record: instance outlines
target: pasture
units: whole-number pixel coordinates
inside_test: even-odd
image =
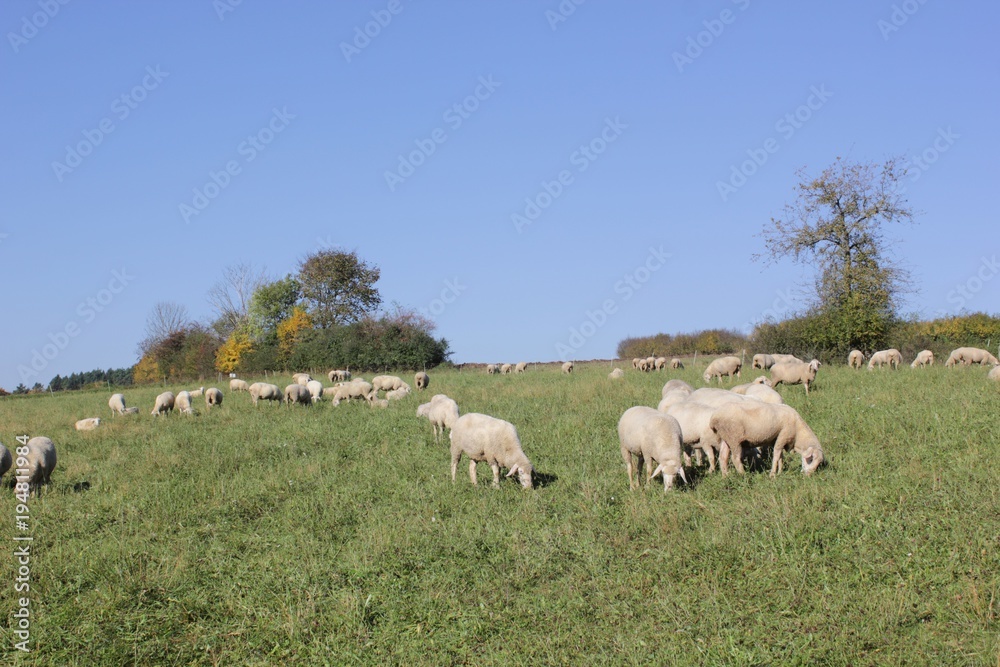
[[[979,367],[871,372],[823,366],[808,400],[801,385],[778,389],[820,437],[828,463],[809,478],[801,476],[798,455],[786,452],[785,472],[772,481],[764,471],[723,477],[689,469],[689,484],[664,494],[661,481],[630,493],[616,435],[617,420],[632,405],[656,406],[664,381],[677,376],[700,388],[703,367],[642,374],[623,359],[624,380],[608,380],[609,363],[578,364],[571,377],[550,366],[531,366],[524,375],[488,376],[482,371],[432,370],[430,389],[376,411],[362,404],[285,408],[224,390],[224,407],[192,417],[148,415],[160,387],[125,389],[127,404],[141,407],[139,416],[110,418],[107,390],[0,399],[0,441],[13,450],[17,434],[50,436],[60,459],[51,486],[31,502],[31,653],[16,652],[9,623],[0,632],[0,654],[7,665],[526,665],[559,664],[632,665],[1000,665],[1000,388]],[[414,415],[417,404],[445,392],[466,412],[483,412],[514,423],[541,484],[526,492],[511,478],[494,491],[484,463],[478,489],[470,485],[464,460],[452,485],[447,442],[435,444],[429,422]],[[0,534],[7,556],[0,559],[0,612],[9,621],[15,609],[14,494],[5,487]],[[72,431],[75,419],[104,417],[94,432]],[[742,382],[761,373],[745,369]]]

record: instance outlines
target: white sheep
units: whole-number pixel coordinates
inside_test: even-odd
[[[609,373],[608,378],[611,379],[620,379],[624,377],[624,372],[619,368],[615,368]]]
[[[381,391],[390,391],[405,387],[409,390],[409,385],[397,376],[384,375],[380,376],[376,376],[370,383],[376,392]]]
[[[698,402],[714,407],[718,407],[724,404],[748,400],[745,396],[726,390],[718,388],[705,387],[697,390],[689,394],[687,400]]]
[[[283,394],[280,388],[276,385],[268,383],[257,382],[250,385],[248,390],[252,400],[253,405],[256,406],[260,400],[272,401],[276,401],[280,402],[283,398]]]
[[[321,401],[324,393],[324,388],[321,382],[316,380],[311,380],[307,383],[306,388],[309,393],[313,403]]]
[[[126,407],[125,402],[124,395],[120,393],[116,393],[111,396],[108,403],[113,415],[121,415],[125,414]]]
[[[222,407],[223,399],[223,393],[217,388],[213,387],[205,390],[205,400],[207,409],[210,409],[214,406]]]
[[[430,402],[422,404],[417,408],[416,413],[417,417],[427,417],[433,428],[436,442],[440,441],[439,436],[444,433],[445,428],[451,429],[460,415],[458,405],[454,400],[443,394],[438,394],[433,397]]]
[[[880,369],[887,364],[893,369],[897,369],[902,362],[902,357],[899,351],[894,348],[875,352],[871,357],[867,368],[872,371],[877,365]]]
[[[506,477],[510,477],[517,473],[521,486],[527,489],[533,486],[533,466],[524,453],[515,427],[509,422],[479,413],[468,413],[455,420],[450,431],[451,475],[454,484],[458,464],[463,454],[469,457],[469,476],[473,485],[477,485],[476,464],[481,461],[486,461],[491,467],[493,474],[493,486],[499,488],[500,467],[505,467],[509,470]]]
[[[859,369],[863,366],[864,362],[864,354],[860,350],[854,349],[849,353],[848,362],[849,367],[855,369]]]
[[[409,386],[402,386],[402,387],[392,390],[386,392],[385,398],[389,400],[399,400],[404,398],[409,395],[411,391]]]
[[[421,371],[414,374],[414,385],[418,391],[422,391],[426,389],[429,385],[429,375],[425,372]]]
[[[960,348],[959,348],[952,351],[949,356],[944,365],[945,367],[949,368],[953,367],[960,362],[961,358]]]
[[[752,384],[746,391],[744,395],[748,398],[774,404],[784,404],[782,396],[769,385],[759,384]]]
[[[333,406],[339,406],[340,402],[345,400],[349,402],[353,399],[362,399],[368,401],[377,398],[377,393],[374,389],[372,384],[363,380],[355,379],[350,382],[337,386],[332,399]]]
[[[172,392],[167,391],[160,394],[156,397],[153,410],[151,414],[156,416],[170,412],[174,409],[175,397]]]
[[[639,369],[640,362],[643,361],[639,358],[633,358],[632,360],[632,364],[634,369],[637,370]]]
[[[640,359],[638,369],[643,372],[647,372],[651,370],[649,362],[647,359]]]
[[[690,395],[695,389],[685,381],[677,379],[672,379],[665,383],[661,391],[661,397],[665,397],[669,393],[676,391],[680,391]]]
[[[671,358],[670,365],[672,369],[684,369],[684,365],[679,358]]]
[[[960,347],[953,351],[952,355],[957,357],[957,361],[965,365],[977,364],[984,365],[990,364],[995,366],[1000,363],[997,358],[985,349],[970,347]]]
[[[249,390],[249,384],[245,380],[239,379],[231,379],[229,385],[230,391],[237,392],[245,392]]]
[[[181,414],[195,415],[191,398],[190,392],[186,391],[180,391],[176,396],[174,407]]]
[[[389,403],[389,399],[387,397],[386,399],[372,398],[369,402],[370,407],[373,409],[377,408],[384,409],[388,407]]]
[[[708,458],[710,472],[714,472],[716,453],[719,449],[719,442],[714,432],[710,427],[710,419],[716,408],[696,401],[684,401],[668,407],[665,412],[676,419],[681,429],[682,439],[682,444],[689,448],[697,448],[699,456],[703,452]]]
[[[525,372],[527,367],[527,362],[518,362],[515,367],[515,373],[520,374]]]
[[[139,413],[139,409],[140,408],[132,406],[134,407],[126,407],[122,413],[124,415],[134,414],[138,414]]]
[[[769,355],[772,357],[775,363],[788,363],[793,362],[804,363],[802,359],[790,354],[773,354]]]
[[[710,383],[713,377],[718,377],[721,385],[722,380],[722,376],[734,377],[739,377],[742,364],[740,357],[730,356],[724,356],[716,359],[710,363],[703,374],[703,378],[706,383]]]
[[[918,353],[911,364],[911,368],[915,368],[927,366],[933,366],[934,362],[934,356],[932,351],[925,349]]]
[[[770,404],[757,401],[745,401],[721,406],[711,415],[710,426],[720,440],[720,465],[723,475],[728,474],[728,463],[730,454],[734,465],[741,474],[745,472],[742,462],[743,446],[773,448],[770,476],[774,477],[783,470],[782,455],[785,449],[793,449],[802,456],[802,473],[808,475],[817,469],[825,457],[817,436],[796,411],[789,406]]]
[[[748,389],[754,386],[763,385],[769,388],[773,386],[772,382],[767,377],[762,375],[754,379],[751,383],[747,383],[731,387],[729,391],[746,396]]]
[[[771,367],[771,382],[773,387],[783,383],[788,385],[803,384],[808,396],[810,386],[814,381],[821,363],[816,359],[812,359],[808,364],[803,362],[780,362]]]
[[[496,364],[487,364],[486,369],[487,374],[492,375],[497,373],[498,369]]]
[[[13,459],[9,450],[0,442],[0,479],[12,467]]]
[[[75,422],[75,430],[80,431],[87,431],[94,430],[99,427],[101,419],[98,416],[93,418],[87,418],[79,420]]]
[[[301,372],[293,374],[292,378],[294,383],[299,385],[305,387],[309,381],[313,379],[310,374]]]
[[[620,452],[625,463],[630,489],[638,488],[641,483],[644,460],[655,461],[659,464],[650,474],[648,479],[652,479],[660,473],[664,479],[664,492],[670,489],[677,473],[687,482],[683,468],[682,437],[681,427],[676,419],[670,415],[645,406],[635,406],[625,411],[618,423],[618,431],[620,443]],[[633,456],[638,462],[633,466]],[[633,482],[634,475],[638,478]]]
[[[656,370],[663,370],[666,366],[668,362],[665,357],[657,357],[655,361],[655,366]]]
[[[562,364],[561,369],[563,373],[568,374],[572,374],[574,367],[573,361],[567,361]]]
[[[513,366],[507,363],[500,365],[500,373],[505,375],[507,374],[511,374],[513,370]]]
[[[203,386],[196,390],[192,390],[188,392],[191,397],[199,397],[203,395],[204,393],[205,388]]]
[[[21,475],[14,489],[19,492],[25,491],[32,494],[39,494],[41,486],[50,482],[51,475],[57,465],[57,456],[55,446],[51,439],[41,436],[30,438],[24,447],[17,447],[15,451],[17,455],[15,462],[19,471],[23,469],[25,474]]]
[[[286,407],[290,407],[293,404],[312,405],[313,401],[312,395],[306,386],[296,383],[286,385],[283,396]]]
[[[994,381],[1000,381],[1000,365],[993,367],[988,374],[988,379]]]
[[[329,382],[340,382],[347,381],[351,379],[351,374],[349,370],[331,370],[328,374]]]
[[[773,355],[767,354],[755,354],[752,358],[752,368],[766,370],[773,366],[775,362]]]

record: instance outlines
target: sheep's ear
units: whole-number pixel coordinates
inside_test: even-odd
[[[688,479],[687,481],[686,477],[683,466],[682,466],[678,468],[678,470],[679,474],[685,484],[688,484]]]
[[[658,474],[665,473],[665,469],[663,464],[661,462],[654,471],[650,474],[648,479],[654,479]]]
[[[519,468],[517,464],[516,464],[510,468],[509,471],[505,477],[508,478],[512,476],[518,472]]]

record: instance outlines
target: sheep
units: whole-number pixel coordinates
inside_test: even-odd
[[[416,413],[417,417],[427,417],[433,428],[436,442],[440,442],[439,436],[444,433],[445,428],[451,429],[460,415],[458,405],[454,400],[443,394],[438,394],[433,397],[430,402],[422,404],[417,408]]]
[[[178,411],[179,413],[191,415],[195,414],[192,405],[190,392],[186,391],[179,391],[176,397],[174,406]]]
[[[126,408],[125,408],[122,414],[125,415],[134,414],[138,414],[139,412],[139,408],[137,407],[128,407]]]
[[[210,409],[214,406],[221,406],[223,402],[223,394],[218,388],[212,387],[205,391],[205,400],[207,409]]]
[[[309,381],[313,379],[310,374],[301,372],[299,373],[295,373],[292,377],[293,383],[298,384],[301,386],[305,387]]]
[[[167,391],[160,394],[156,397],[153,410],[152,410],[151,414],[155,416],[169,412],[173,410],[175,403],[175,395],[171,392]]]
[[[731,387],[729,391],[739,394],[745,395],[750,388],[754,386],[763,385],[769,388],[773,386],[772,382],[767,377],[762,375],[753,380],[751,383],[747,383]]]
[[[994,381],[1000,381],[1000,365],[993,367],[988,374],[988,379]]]
[[[705,383],[710,383],[713,377],[718,377],[721,385],[723,374],[731,378],[734,376],[739,377],[742,364],[740,357],[730,356],[718,358],[711,362],[704,372],[703,376]]]
[[[878,351],[872,354],[867,369],[872,370],[877,366],[881,369],[883,365],[888,364],[892,369],[897,369],[902,362],[902,357],[899,351],[894,348],[891,348],[886,350]]]
[[[757,369],[766,370],[773,366],[775,362],[773,355],[767,354],[755,354],[752,359],[752,368]]]
[[[239,379],[231,379],[229,385],[230,391],[237,392],[244,392],[249,390],[249,385],[245,380]]]
[[[934,356],[932,351],[926,349],[919,352],[911,364],[911,368],[915,368],[927,366],[933,366],[934,362]]]
[[[389,403],[389,399],[372,398],[369,402],[370,407],[373,409],[378,408],[383,409],[388,407]]]
[[[733,464],[741,474],[745,472],[742,462],[743,446],[773,448],[770,477],[775,477],[783,468],[782,455],[785,450],[791,448],[801,455],[803,475],[809,475],[818,468],[825,458],[817,436],[796,411],[787,405],[776,405],[752,400],[720,406],[713,414],[710,420],[710,426],[720,441],[720,465],[723,476],[728,474],[728,460],[731,454]]]
[[[679,474],[687,482],[683,468],[682,449],[682,431],[677,419],[670,415],[645,406],[635,406],[625,411],[618,423],[618,431],[620,443],[620,452],[625,463],[630,489],[636,489],[641,484],[642,470],[645,458],[659,463],[647,478],[651,480],[658,474],[662,474],[665,494],[672,486],[675,476]],[[633,467],[633,456],[636,456],[637,464]],[[638,479],[632,481],[635,472]]]
[[[655,370],[656,356],[651,355],[646,358],[647,366],[648,370]]]
[[[573,361],[567,361],[562,364],[561,369],[564,374],[572,374],[574,367]]]
[[[284,402],[287,408],[293,404],[312,405],[313,401],[312,395],[306,386],[294,383],[286,386],[283,396]]]
[[[518,362],[515,367],[515,373],[518,374],[524,373],[527,367],[527,362]]]
[[[679,358],[671,358],[670,365],[672,369],[684,369],[684,365]]]
[[[642,360],[639,358],[633,358],[632,360],[632,364],[634,369],[637,370],[639,369],[639,365]]]
[[[642,372],[647,372],[650,370],[648,360],[644,359],[640,359],[638,369]]]
[[[86,418],[75,422],[75,430],[80,431],[88,431],[96,429],[100,424],[100,418],[96,417],[94,418]]]
[[[54,444],[48,437],[39,436],[30,439],[25,446],[16,448],[17,457],[16,462],[18,471],[24,470],[25,474],[19,475],[15,490],[20,493],[24,492],[39,495],[41,486],[50,482],[50,477],[57,464],[57,456]]]
[[[120,393],[116,393],[111,396],[108,403],[113,415],[124,415],[126,407],[125,402],[124,395]]]
[[[414,384],[418,391],[423,391],[428,387],[429,383],[429,375],[425,372],[421,371],[416,373],[414,377]]]
[[[655,361],[655,367],[657,371],[662,370],[666,367],[667,363],[667,359],[664,357],[658,357]]]
[[[411,391],[409,386],[402,386],[402,387],[392,390],[386,392],[385,398],[389,400],[399,400],[404,398],[409,395]]]
[[[513,366],[510,364],[501,364],[500,367],[500,373],[506,375],[511,374],[513,370]]]
[[[748,398],[774,404],[780,404],[784,403],[783,399],[780,394],[769,385],[759,384],[752,384],[746,391],[744,395]]]
[[[0,478],[12,467],[13,459],[9,450],[0,442]]]
[[[682,443],[685,447],[698,449],[699,463],[702,451],[707,456],[709,464],[709,472],[715,472],[715,457],[719,447],[718,439],[710,427],[710,419],[716,408],[696,401],[685,401],[668,407],[665,412],[676,419],[680,427],[682,436]]]
[[[960,351],[961,347],[960,349],[953,350],[950,354],[944,365],[948,368],[955,366],[956,364],[960,362],[961,355]]]
[[[259,400],[276,401],[280,402],[283,398],[283,394],[280,388],[276,385],[268,383],[262,383],[258,382],[250,385],[249,390],[253,405],[256,406]]]
[[[351,379],[351,374],[349,370],[331,370],[328,374],[329,382],[340,382],[347,381]]]
[[[203,395],[204,394],[204,390],[205,388],[203,386],[196,390],[192,390],[188,392],[191,397],[199,397]]]
[[[682,391],[688,394],[694,391],[693,387],[685,381],[677,379],[670,379],[663,387],[661,391],[661,396],[666,396],[669,392],[676,391]]]
[[[408,390],[410,389],[409,385],[400,378],[396,376],[383,375],[385,376],[377,376],[370,382],[376,392],[381,390],[388,391],[399,389],[404,387]]]
[[[864,362],[864,354],[860,350],[854,349],[849,353],[848,362],[849,368],[855,369],[859,369],[863,366]]]
[[[814,381],[821,363],[816,359],[812,359],[808,364],[801,362],[779,362],[770,368],[772,387],[783,383],[788,385],[803,384],[808,397],[809,387]]]
[[[487,374],[492,375],[497,373],[498,369],[496,364],[487,364],[486,369]]]
[[[311,380],[307,383],[306,388],[309,393],[313,403],[321,401],[323,396],[324,390],[322,383],[316,380]]]
[[[515,427],[509,422],[479,413],[468,413],[455,420],[450,430],[451,477],[454,484],[458,464],[463,454],[469,457],[469,476],[473,485],[477,485],[476,464],[480,461],[486,461],[493,470],[493,488],[499,488],[500,467],[505,467],[509,470],[506,477],[511,477],[516,473],[523,488],[530,489],[533,485],[533,466],[524,453]]]
[[[359,398],[368,401],[378,397],[374,389],[372,384],[362,380],[356,379],[350,382],[337,386],[332,399],[332,404],[337,407],[341,401]]]
[[[714,407],[718,407],[724,404],[734,402],[741,402],[747,400],[745,396],[723,389],[706,387],[707,388],[701,388],[689,394],[687,400],[698,402]]]
[[[772,357],[775,363],[784,363],[793,362],[804,363],[802,359],[790,354],[773,354],[769,355]]]
[[[608,378],[611,379],[620,379],[624,377],[624,372],[619,368],[615,368],[609,373]]]
[[[949,361],[954,357],[956,362],[959,362],[965,365],[970,365],[976,363],[982,365],[991,364],[995,366],[999,363],[998,359],[985,349],[970,347],[960,347],[952,352]],[[953,366],[955,362],[951,362]]]

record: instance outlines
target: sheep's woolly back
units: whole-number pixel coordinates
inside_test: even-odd
[[[82,431],[87,431],[96,429],[100,424],[100,418],[87,418],[79,420],[75,424],[75,430]]]
[[[666,397],[668,393],[675,391],[682,392],[689,394],[693,392],[694,388],[685,381],[677,379],[673,379],[666,382],[661,391],[661,397]]]
[[[720,440],[735,448],[739,446],[764,447],[774,446],[777,440],[783,441],[785,449],[791,448],[803,456],[803,473],[808,474],[817,468],[823,459],[822,449],[816,435],[794,408],[786,405],[764,403],[757,401],[745,401],[719,407],[712,415],[710,424]]]
[[[28,452],[25,458],[27,459],[26,474],[27,480],[21,480],[27,482],[31,490],[37,489],[40,485],[48,483],[57,463],[57,456],[55,446],[50,438],[39,436],[30,439],[27,444]]]
[[[744,395],[748,398],[774,404],[783,404],[784,402],[782,397],[779,393],[769,386],[761,384],[752,384],[747,389]]]
[[[244,380],[238,379],[232,379],[229,384],[230,390],[235,392],[240,391],[248,391],[249,387],[248,383]]]
[[[223,399],[223,393],[217,388],[213,387],[205,390],[205,397],[206,405],[210,407],[213,406],[221,406]]]
[[[988,379],[995,381],[1000,381],[1000,365],[993,367],[988,374]]]
[[[124,397],[124,395],[120,393],[116,393],[111,396],[109,400],[109,406],[113,412],[120,415],[124,414],[126,407]]]
[[[738,402],[746,400],[744,396],[732,392],[724,389],[712,388],[707,387],[698,389],[689,395],[688,400],[700,402],[713,407],[717,407],[727,403]]]
[[[512,469],[516,466],[521,473],[520,477],[523,486],[531,486],[532,464],[524,453],[515,427],[509,422],[479,413],[468,413],[459,417],[453,422],[450,433],[453,461],[457,449],[474,461],[485,461],[491,464],[495,463],[504,468]]]
[[[171,411],[174,407],[175,403],[175,395],[171,392],[167,391],[159,394],[155,400],[154,406],[152,414],[156,415]]]
[[[12,467],[13,462],[13,458],[9,450],[0,442],[0,478]]]
[[[815,379],[818,367],[818,362],[814,363],[796,362],[782,362],[774,365],[770,368],[772,385],[785,384],[797,384],[810,383]]]
[[[739,375],[742,365],[740,358],[733,356],[727,356],[718,358],[711,362],[704,372],[703,377],[707,383],[714,377],[720,377],[720,382],[723,375],[730,376]]]

